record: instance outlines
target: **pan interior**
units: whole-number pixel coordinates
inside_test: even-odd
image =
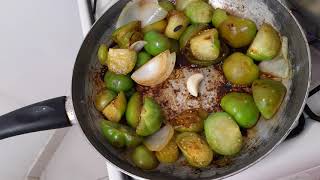
[[[207,168],[201,169],[197,169],[191,168],[180,161],[171,165],[160,165],[156,170],[150,171],[144,171],[139,169],[128,163],[128,154],[126,151],[117,149],[108,144],[102,136],[99,127],[99,123],[103,116],[94,108],[93,101],[94,96],[103,88],[103,84],[101,76],[101,66],[96,56],[97,50],[100,43],[110,43],[111,34],[115,28],[114,26],[117,18],[128,0],[121,0],[105,13],[98,21],[87,36],[79,52],[74,70],[72,93],[75,110],[80,125],[89,140],[102,155],[109,161],[127,173],[140,177],[148,179],[213,179],[227,176],[247,167],[257,161],[269,152],[287,135],[295,121],[303,105],[308,88],[309,82],[309,57],[308,48],[303,35],[295,21],[289,13],[278,1],[260,0],[240,0],[236,1],[232,0],[209,0],[209,3],[215,7],[227,9],[230,13],[254,20],[258,26],[265,22],[273,24],[283,36],[287,36],[289,40],[289,57],[292,67],[291,77],[284,82],[288,91],[284,101],[280,109],[274,118],[270,120],[260,119],[257,125],[253,128],[245,132],[245,146],[237,156],[225,158],[216,157],[215,162]],[[200,106],[204,106],[212,111],[218,110],[219,97],[224,93],[226,88],[225,80],[219,69],[219,64],[208,68],[182,69],[175,70],[175,73],[170,76],[170,80],[166,81],[167,86],[161,88],[157,95],[170,91],[169,95],[177,95],[171,97],[174,101],[181,104],[174,107],[177,112],[184,108]],[[211,79],[215,83],[209,82],[203,83],[201,88],[208,88],[206,96],[194,99],[190,98],[185,98],[185,81],[180,80],[186,78],[193,72],[202,72]],[[146,93],[154,93],[151,89],[143,91]],[[178,78],[175,76],[180,73],[182,75]],[[210,89],[210,84],[214,85]],[[158,97],[157,101],[162,101]],[[240,91],[246,91],[245,88]],[[169,110],[167,115],[170,116]]]

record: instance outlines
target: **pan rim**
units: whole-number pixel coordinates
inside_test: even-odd
[[[311,79],[311,67],[312,67],[310,50],[308,42],[304,32],[301,26],[295,17],[289,9],[279,0],[275,1],[285,9],[290,16],[298,27],[301,34],[304,40],[304,43],[306,47],[308,62],[308,79],[305,94],[303,101],[300,106],[300,109],[295,119],[292,123],[290,127],[278,142],[271,148],[263,154],[257,159],[253,161],[249,164],[229,174],[216,178],[217,179],[222,179],[230,177],[243,171],[251,167],[262,160],[281,144],[295,126],[299,119],[302,114],[305,105],[307,101],[310,87]],[[98,151],[100,155],[104,157],[106,161],[121,172],[133,177],[137,179],[147,179],[146,176],[142,177],[134,174],[116,165],[117,163],[110,160],[101,149],[97,144],[97,142],[88,131],[90,131],[83,122],[78,120],[81,128],[80,128],[96,151]],[[76,83],[77,79],[76,72],[76,65],[78,61],[80,52],[84,45],[84,42],[80,48],[74,68],[72,80],[72,88],[71,95],[74,106],[74,110],[76,115],[77,116],[81,110],[78,106],[74,103],[80,100],[77,96],[76,87],[79,87],[78,83]],[[87,34],[84,40],[85,41],[91,33],[93,33],[92,29],[97,25],[95,24],[100,24],[103,18],[106,14],[107,10],[93,25],[91,29]],[[122,1],[119,1],[109,8],[115,6]],[[203,180],[208,179],[212,179],[210,178],[202,178]]]

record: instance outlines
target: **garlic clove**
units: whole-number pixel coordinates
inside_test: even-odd
[[[198,96],[199,88],[201,82],[204,78],[204,76],[202,74],[198,73],[196,74],[195,74],[189,77],[187,81],[187,88],[189,92],[191,95],[196,97]]]

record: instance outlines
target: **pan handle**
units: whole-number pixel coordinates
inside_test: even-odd
[[[309,104],[306,104],[304,110],[305,113],[312,119],[316,121],[320,122],[320,116],[316,114],[312,111],[308,105]],[[320,85],[318,85],[318,86],[310,91],[309,96],[310,97],[314,95],[315,94],[320,91]]]
[[[54,98],[24,107],[4,115],[0,116],[0,139],[2,139],[22,134],[38,131],[53,129],[61,128],[71,126],[71,122],[70,122],[66,113],[65,105],[66,101],[66,97],[64,96],[62,97]]]

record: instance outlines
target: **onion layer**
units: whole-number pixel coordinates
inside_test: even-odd
[[[169,124],[165,125],[167,126],[162,127],[159,131],[154,134],[150,136],[146,139],[144,141],[145,146],[150,150],[153,151],[159,151],[163,149],[169,142],[173,136],[174,135],[174,131],[173,127]]]
[[[131,75],[131,78],[138,84],[146,86],[154,86],[160,84],[166,80],[169,77],[173,70],[175,65],[176,59],[176,55],[175,53],[171,53],[171,55],[169,50],[166,50],[160,54],[149,61],[137,70]]]
[[[138,41],[134,43],[129,47],[129,49],[133,50],[137,52],[141,51],[147,43],[146,41]]]
[[[141,21],[143,27],[150,24],[157,22],[163,19],[167,16],[168,12],[165,10],[159,5],[157,0],[132,0],[125,6],[120,15],[116,24],[116,28],[118,28],[132,21]]]

